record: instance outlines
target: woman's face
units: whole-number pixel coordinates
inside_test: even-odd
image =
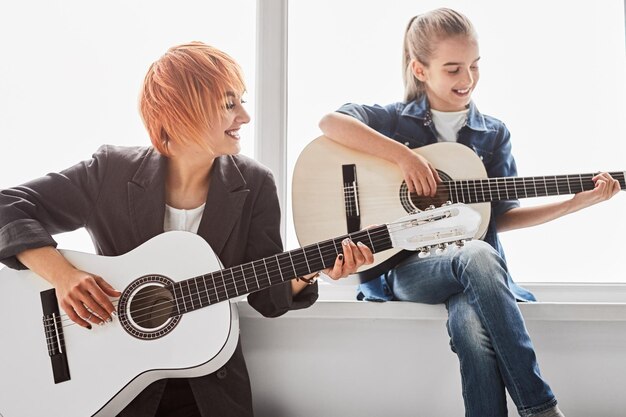
[[[471,94],[477,85],[479,78],[478,62],[480,58],[478,44],[473,37],[457,36],[438,41],[428,67],[417,61],[412,61],[412,68],[415,76],[425,84],[426,92],[431,108],[441,111],[460,111],[466,108],[471,99]]]
[[[206,142],[212,150],[216,157],[223,155],[233,155],[240,152],[240,141],[239,130],[241,126],[250,122],[250,117],[243,105],[245,102],[240,95],[233,93],[228,93],[225,101],[226,111],[222,116],[220,120],[213,125],[207,132]]]

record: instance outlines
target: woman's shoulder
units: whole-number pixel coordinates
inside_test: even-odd
[[[83,161],[80,165],[86,167],[91,171],[95,170],[104,174],[109,178],[115,178],[123,180],[128,178],[143,170],[147,172],[153,172],[161,166],[160,162],[163,158],[153,147],[139,146],[122,146],[118,145],[104,144],[99,147],[93,154],[90,160]]]
[[[226,159],[226,161],[231,161],[237,168],[243,177],[248,181],[252,179],[262,180],[269,176],[269,177],[273,177],[271,170],[266,166],[260,162],[248,156],[240,154],[230,155],[220,157]]]
[[[94,157],[103,157],[111,161],[121,161],[134,162],[132,161],[140,162],[155,152],[154,148],[145,146],[126,146],[107,144],[103,144],[98,148],[94,154]]]

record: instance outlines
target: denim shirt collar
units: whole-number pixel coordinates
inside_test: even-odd
[[[426,95],[422,95],[422,96],[413,101],[406,104],[401,114],[402,117],[410,117],[424,120],[424,125],[429,126],[432,122],[432,117],[429,104]],[[465,125],[466,126],[475,131],[481,131],[483,132],[488,130],[486,126],[484,117],[478,110],[473,101],[470,100],[468,116]]]

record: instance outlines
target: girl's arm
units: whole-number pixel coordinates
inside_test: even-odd
[[[575,194],[573,198],[569,200],[537,206],[527,207],[517,207],[505,212],[497,218],[497,226],[498,232],[501,232],[533,226],[545,223],[593,205],[610,199],[620,191],[620,184],[607,173],[600,173],[593,178],[596,187],[592,190],[586,191]]]
[[[436,170],[425,158],[413,152],[404,145],[380,133],[353,117],[335,112],[326,115],[321,119],[319,126],[323,133],[331,139],[349,148],[382,158],[398,165],[401,170],[410,191],[422,195],[435,196],[437,184],[440,180]]]

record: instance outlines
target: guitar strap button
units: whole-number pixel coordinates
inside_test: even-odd
[[[225,379],[227,377],[228,373],[227,369],[226,369],[223,367],[216,372],[216,374],[217,378],[221,380]]]

